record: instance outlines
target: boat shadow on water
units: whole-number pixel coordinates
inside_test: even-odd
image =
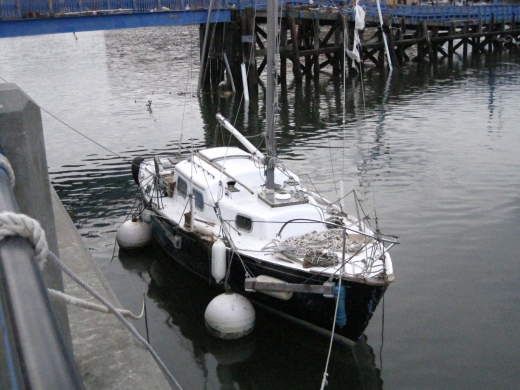
[[[155,243],[153,247],[141,252],[120,250],[119,259],[123,267],[128,271],[139,275],[148,282],[147,295],[159,309],[167,313],[169,325],[163,329],[176,333],[184,345],[190,342],[195,363],[205,376],[215,367],[205,355],[209,354],[217,361],[216,373],[222,389],[319,389],[328,355],[330,339],[260,307],[256,307],[256,325],[253,333],[240,340],[220,340],[210,335],[205,328],[204,315],[207,304],[222,291],[208,284],[206,288],[201,288],[200,279],[175,262]],[[374,353],[364,335],[354,347],[335,342],[332,349],[328,372],[328,389],[383,389],[380,369],[376,366]],[[166,362],[169,367],[175,366],[176,362]]]

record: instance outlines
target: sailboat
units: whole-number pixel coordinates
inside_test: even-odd
[[[330,201],[303,186],[298,175],[285,167],[276,156],[275,121],[275,37],[278,18],[276,0],[269,0],[268,5],[268,19],[266,107],[266,154],[261,152],[236,130],[226,118],[217,113],[219,123],[234,135],[246,150],[236,147],[216,147],[199,150],[182,159],[177,156],[165,156],[134,160],[132,172],[139,189],[155,239],[173,259],[210,283],[243,295],[255,303],[317,330],[333,331],[333,335],[355,344],[363,334],[378,304],[394,276],[389,249],[398,242],[397,237],[382,234],[377,226],[372,227],[368,216],[364,215],[356,194],[352,191],[356,212],[350,213],[337,201]]]

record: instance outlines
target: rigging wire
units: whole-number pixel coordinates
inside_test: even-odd
[[[122,156],[89,137],[62,120],[49,111],[44,108],[40,105],[38,103],[34,102],[38,108],[49,115],[56,120],[81,136],[98,146],[126,162],[130,162],[130,160],[129,159]],[[6,80],[1,77],[0,77],[5,83],[9,83]]]

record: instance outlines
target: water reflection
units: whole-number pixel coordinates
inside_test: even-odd
[[[204,312],[207,305],[219,292],[208,285],[204,289],[204,282],[176,264],[158,248],[153,248],[153,256],[149,250],[142,252],[119,251],[119,259],[124,269],[137,275],[148,284],[147,296],[154,301],[158,308],[166,312],[169,331],[176,332],[184,339],[183,345],[189,344],[195,361],[203,375],[209,377],[215,375],[220,384],[220,389],[289,389],[293,390],[315,388],[319,388],[328,352],[329,340],[269,313],[257,308],[257,322],[255,331],[249,336],[241,340],[225,341],[217,339],[209,335],[204,324]],[[379,370],[376,366],[374,354],[370,346],[363,339],[353,348],[335,344],[332,353],[329,369],[329,377],[327,389],[382,389],[382,382]],[[168,362],[170,366],[177,362]],[[211,362],[216,361],[216,367]]]

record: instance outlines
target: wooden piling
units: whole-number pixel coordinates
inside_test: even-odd
[[[313,66],[313,75],[315,79],[319,78],[320,68],[319,59],[320,37],[320,23],[318,19],[314,19],[313,22],[313,47],[315,51],[315,53],[312,58]]]
[[[453,60],[454,52],[454,41],[453,39],[449,39],[448,44],[448,57],[451,62]],[[452,36],[454,36],[456,32],[456,23],[454,22],[453,21],[449,30],[449,34]]]
[[[377,66],[382,70],[384,69],[385,59],[385,49],[384,38],[384,34],[382,26],[381,25],[377,32],[378,37],[379,47],[380,47],[378,51],[377,60],[378,61]]]
[[[402,43],[398,48],[398,58],[401,66],[404,64],[405,60],[405,47]],[[398,33],[399,41],[403,41],[404,39],[404,34],[406,29],[405,20],[401,18],[399,31]]]
[[[431,42],[430,40],[428,27],[426,22],[425,21],[421,23],[422,26],[423,36],[425,39],[427,51],[429,59],[429,62],[432,63],[434,62],[433,53]]]
[[[293,65],[293,72],[294,78],[296,83],[300,83],[302,79],[302,75],[300,63],[299,44],[298,31],[296,27],[294,18],[291,14],[291,8],[288,3],[286,7],[288,18],[288,22],[291,35],[291,40],[292,54],[291,58]]]
[[[425,54],[424,44],[423,37],[422,29],[420,24],[419,23],[416,27],[416,31],[415,36],[418,40],[417,45],[417,56],[416,58],[417,62],[421,62],[424,60]]]
[[[488,44],[488,50],[491,54],[493,50],[493,45],[494,37],[492,36],[491,35],[488,39],[489,43]],[[491,32],[495,31],[494,30],[494,14],[491,15],[491,20],[489,26]]]
[[[256,24],[254,11],[250,6],[244,10],[244,13],[242,19],[242,48],[243,58],[246,68],[248,91],[257,91],[258,87],[258,70],[256,64]]]
[[[395,48],[395,41],[394,34],[389,23],[389,21],[385,21],[384,25],[383,26],[383,32],[386,36],[388,44],[390,58],[389,61],[391,61],[393,67],[396,68],[400,68],[400,64],[397,58],[397,56]]]
[[[428,56],[428,61],[435,66],[441,57],[447,57],[450,65],[458,49],[462,46],[463,58],[467,61],[468,45],[472,46],[472,56],[489,51],[496,51],[511,47],[509,35],[516,41],[520,35],[520,29],[516,20],[516,15],[512,14],[510,19],[481,18],[477,20],[453,21],[448,23],[428,22],[402,18],[398,20],[387,18],[381,29],[377,20],[366,20],[367,27],[359,36],[361,43],[360,55],[361,63],[360,72],[366,66],[374,66],[383,70],[386,56],[384,38],[388,42],[389,60],[396,69],[410,59],[406,50],[417,51],[416,61],[424,61]],[[348,19],[346,15],[340,13],[315,11],[305,8],[296,11],[287,4],[285,13],[281,16],[280,43],[280,78],[285,84],[287,77],[287,59],[291,59],[295,83],[301,82],[303,73],[318,80],[322,68],[332,67],[332,72],[337,75],[351,68],[351,58],[344,56],[344,48],[352,49],[354,21]],[[207,66],[200,71],[204,73],[204,86],[215,86],[223,79],[224,69],[222,59],[225,53],[229,62],[228,75],[235,80],[238,88],[241,76],[238,70],[243,59],[248,69],[247,78],[249,90],[257,90],[258,78],[266,64],[265,32],[262,26],[266,19],[265,15],[248,7],[241,11],[236,10],[228,27],[224,24],[211,25],[213,41],[207,56]],[[374,32],[372,36],[365,36],[364,33]],[[259,58],[262,62],[257,66]],[[409,33],[415,30],[415,35]],[[346,57],[348,64],[344,63]]]
[[[465,38],[463,38],[463,59],[464,61],[467,60],[468,44],[468,40],[467,36],[468,32],[468,22],[465,22],[463,31],[464,31]]]
[[[280,46],[285,50],[280,50],[280,75],[281,81],[284,85],[286,83],[287,67],[287,23],[284,19],[281,24],[280,39]]]
[[[313,22],[309,21],[305,20],[307,21],[302,21],[302,23],[299,27],[299,35],[301,35],[304,49],[308,54],[304,54],[304,70],[306,76],[312,76],[312,54],[309,53],[309,50],[312,49],[310,37],[311,26],[310,28],[309,24]]]
[[[343,68],[342,59],[343,61],[343,52],[342,48],[343,44],[343,31],[342,24],[340,21],[344,18],[340,17],[338,21],[334,27],[334,46],[338,49],[333,55],[333,63],[332,61],[333,74],[338,76]]]
[[[432,43],[431,41],[432,54],[433,58],[432,59],[434,64],[437,64],[439,52],[441,52],[442,49],[438,44],[436,40],[435,39]],[[434,38],[438,38],[438,33],[439,29],[437,25],[435,25],[431,27],[432,31],[432,37]]]

